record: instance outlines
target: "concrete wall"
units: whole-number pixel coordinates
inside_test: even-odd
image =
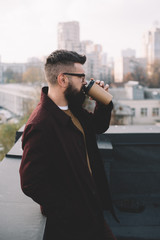
[[[133,116],[132,121],[133,119],[133,124],[150,124],[154,124],[156,120],[160,120],[160,113],[159,116],[153,116],[152,113],[153,108],[158,108],[160,111],[160,100],[156,100],[146,99],[144,100],[119,100],[118,102],[128,106],[132,108],[135,108],[135,116]],[[141,109],[143,108],[147,108],[147,116],[142,116],[141,113]]]

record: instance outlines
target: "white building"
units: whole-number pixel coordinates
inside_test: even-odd
[[[137,67],[143,68],[145,71],[147,65],[146,60],[145,58],[140,58],[121,56],[115,60],[114,69],[114,74],[115,82],[123,82],[123,80],[126,74],[131,73],[135,73]]]
[[[133,115],[131,119],[131,124],[140,125],[154,124],[158,121],[160,120],[160,100],[157,100],[146,99],[142,100],[119,100],[119,101],[122,105],[126,105],[130,107],[133,113]]]
[[[113,100],[115,107],[115,115],[118,115],[119,117],[120,122],[124,124],[133,124],[138,125],[155,124],[160,121],[160,89],[154,90],[156,89],[151,89],[145,88],[139,85],[138,82],[132,81],[128,81],[130,82],[126,83],[124,88],[114,88],[110,89],[110,92],[113,96]],[[132,113],[131,115],[128,107],[129,107]]]
[[[155,26],[154,27],[143,35],[143,43],[144,55],[147,59],[148,69],[148,73],[152,73],[150,71],[151,66],[155,61],[156,60],[160,60],[160,28]]]
[[[8,70],[10,70],[21,75],[22,77],[22,74],[26,71],[27,71],[28,68],[32,68],[32,67],[41,69],[42,71],[44,67],[44,62],[43,62],[39,59],[35,57],[33,57],[27,60],[29,61],[25,63],[4,63],[0,62],[0,83],[5,83],[6,81],[5,72]]]
[[[106,80],[107,76],[107,67],[106,63],[107,59],[107,55],[102,52],[102,46],[99,44],[95,44],[90,40],[88,40],[80,41],[80,31],[79,24],[76,20],[71,22],[62,22],[58,24],[58,49],[64,49],[68,50],[75,51],[81,54],[85,54],[87,58],[87,60],[84,66],[86,74],[86,75],[88,79],[92,77],[96,79]]]
[[[92,77],[96,79],[99,79],[100,75],[101,62],[102,46],[97,44],[95,44],[91,41],[87,40],[88,41],[82,41],[80,45],[81,50],[80,52],[81,54],[85,54],[87,58],[87,60],[84,66],[87,78],[91,78]]]
[[[128,73],[133,73],[135,68],[136,61],[135,58],[131,57],[124,57],[122,56],[118,58],[115,61],[114,70],[114,74],[115,82],[123,82],[124,76]]]
[[[103,52],[102,47],[102,45],[98,44],[94,44],[92,41],[88,40],[84,41],[81,41],[80,46],[80,52],[81,54],[85,54],[87,58],[87,60],[84,66],[85,68],[86,75],[88,79],[92,77],[96,79],[100,79],[104,81],[106,80],[108,72],[107,61],[107,54]]]
[[[62,22],[58,23],[58,49],[66,49],[71,51],[75,51],[79,52],[80,40],[80,33],[79,22],[75,21],[70,21],[72,22]]]
[[[27,66],[26,63],[0,63],[0,83],[4,83],[5,80],[3,74],[6,70],[12,70],[14,72],[22,74],[22,73],[26,71]]]
[[[129,100],[140,100],[144,99],[144,90],[142,86],[137,83],[139,82],[135,81],[130,81],[126,83],[124,87],[126,94],[126,98]]]
[[[133,49],[128,48],[123,50],[122,49],[121,56],[124,57],[129,57],[130,58],[134,57],[135,59],[136,55],[136,51]]]
[[[33,107],[36,102],[37,99],[38,89],[34,89],[36,88],[32,86],[28,86],[20,84],[1,84],[0,87],[0,107],[4,107],[3,108],[8,110],[14,114],[18,116],[22,116],[32,107]]]

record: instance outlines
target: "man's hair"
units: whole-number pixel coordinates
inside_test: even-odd
[[[72,51],[64,50],[57,50],[53,52],[47,57],[45,65],[45,73],[47,82],[48,82],[53,85],[54,84],[57,82],[57,76],[61,73],[63,72],[74,71],[74,63],[77,63],[84,64],[86,60],[86,56],[85,55],[81,55],[76,52]]]

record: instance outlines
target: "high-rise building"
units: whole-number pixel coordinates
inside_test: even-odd
[[[80,33],[79,22],[75,21],[70,21],[72,22],[62,22],[58,23],[58,49],[64,49],[72,51],[78,51],[79,53],[80,41]]]
[[[145,33],[143,37],[144,45],[144,55],[147,59],[147,61],[148,65],[149,65],[153,64],[155,60],[160,60],[160,28],[155,26],[151,29],[151,30]]]
[[[114,70],[114,74],[115,82],[123,82],[125,75],[127,75],[129,73],[134,73],[136,72],[136,68],[139,67],[142,69],[146,70],[146,59],[144,58],[127,57],[124,57],[122,56],[116,59],[115,58]]]
[[[87,41],[82,41],[80,44],[80,52],[81,54],[85,54],[87,58],[87,60],[84,66],[87,78],[94,77],[92,78],[104,80],[106,79],[107,71],[106,60],[107,62],[106,56],[102,51],[102,46],[99,44],[95,44],[91,41],[89,40],[85,40]]]
[[[60,22],[58,25],[58,49],[64,49],[72,51],[75,51],[81,54],[85,54],[87,58],[87,60],[85,64],[84,65],[85,72],[88,79],[92,77],[96,79],[106,80],[107,76],[107,68],[106,63],[107,59],[103,52],[102,51],[102,46],[99,44],[95,44],[90,40],[80,41],[80,31],[79,22],[75,21],[71,21],[73,22]]]
[[[123,50],[122,51],[121,53],[122,57],[136,57],[136,51],[133,49],[128,48]]]

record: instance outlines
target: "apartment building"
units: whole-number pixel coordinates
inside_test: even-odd
[[[0,107],[4,108],[4,109],[8,110],[13,114],[17,116],[22,116],[32,107],[36,104],[36,101],[38,89],[37,90],[32,86],[28,86],[20,84],[2,84],[0,87]]]
[[[86,40],[80,41],[80,31],[79,22],[75,21],[71,21],[73,22],[60,22],[58,25],[58,49],[64,49],[68,50],[75,51],[81,54],[85,54],[87,58],[87,60],[84,66],[86,74],[86,76],[88,79],[92,77],[96,79],[106,80],[107,76],[107,56],[104,52],[103,54],[102,46],[99,44],[95,44],[90,40]]]
[[[148,64],[153,64],[156,59],[159,59],[160,61],[160,28],[155,26],[150,29],[152,30],[147,31],[143,36],[144,51],[144,55],[147,59]]]
[[[22,74],[22,73],[26,71],[27,65],[26,63],[4,63],[0,62],[0,83],[5,83],[5,79],[3,75],[4,72],[9,69],[10,70],[12,70],[14,72]]]
[[[58,49],[66,49],[72,51],[78,51],[79,53],[80,39],[80,31],[79,22],[75,21],[71,21],[73,22],[62,22],[58,23]]]
[[[160,89],[151,89],[145,88],[139,85],[139,83],[135,81],[129,81],[129,82],[125,84],[124,88],[114,88],[110,89],[110,93],[113,95],[114,109],[114,116],[117,120],[117,124],[121,124],[123,125],[128,124],[139,125],[158,124],[160,121]]]
[[[145,58],[146,56],[147,62],[147,71],[150,76],[152,73],[152,65],[156,60],[160,60],[160,27],[156,26],[154,26],[150,29],[152,30],[147,31],[143,36],[143,54]]]
[[[114,76],[115,82],[123,82],[125,75],[129,73],[133,73],[135,72],[137,67],[139,67],[145,70],[147,66],[146,58],[137,58],[133,56],[131,57],[129,57],[125,55],[120,57],[116,59],[115,58],[114,71]]]

